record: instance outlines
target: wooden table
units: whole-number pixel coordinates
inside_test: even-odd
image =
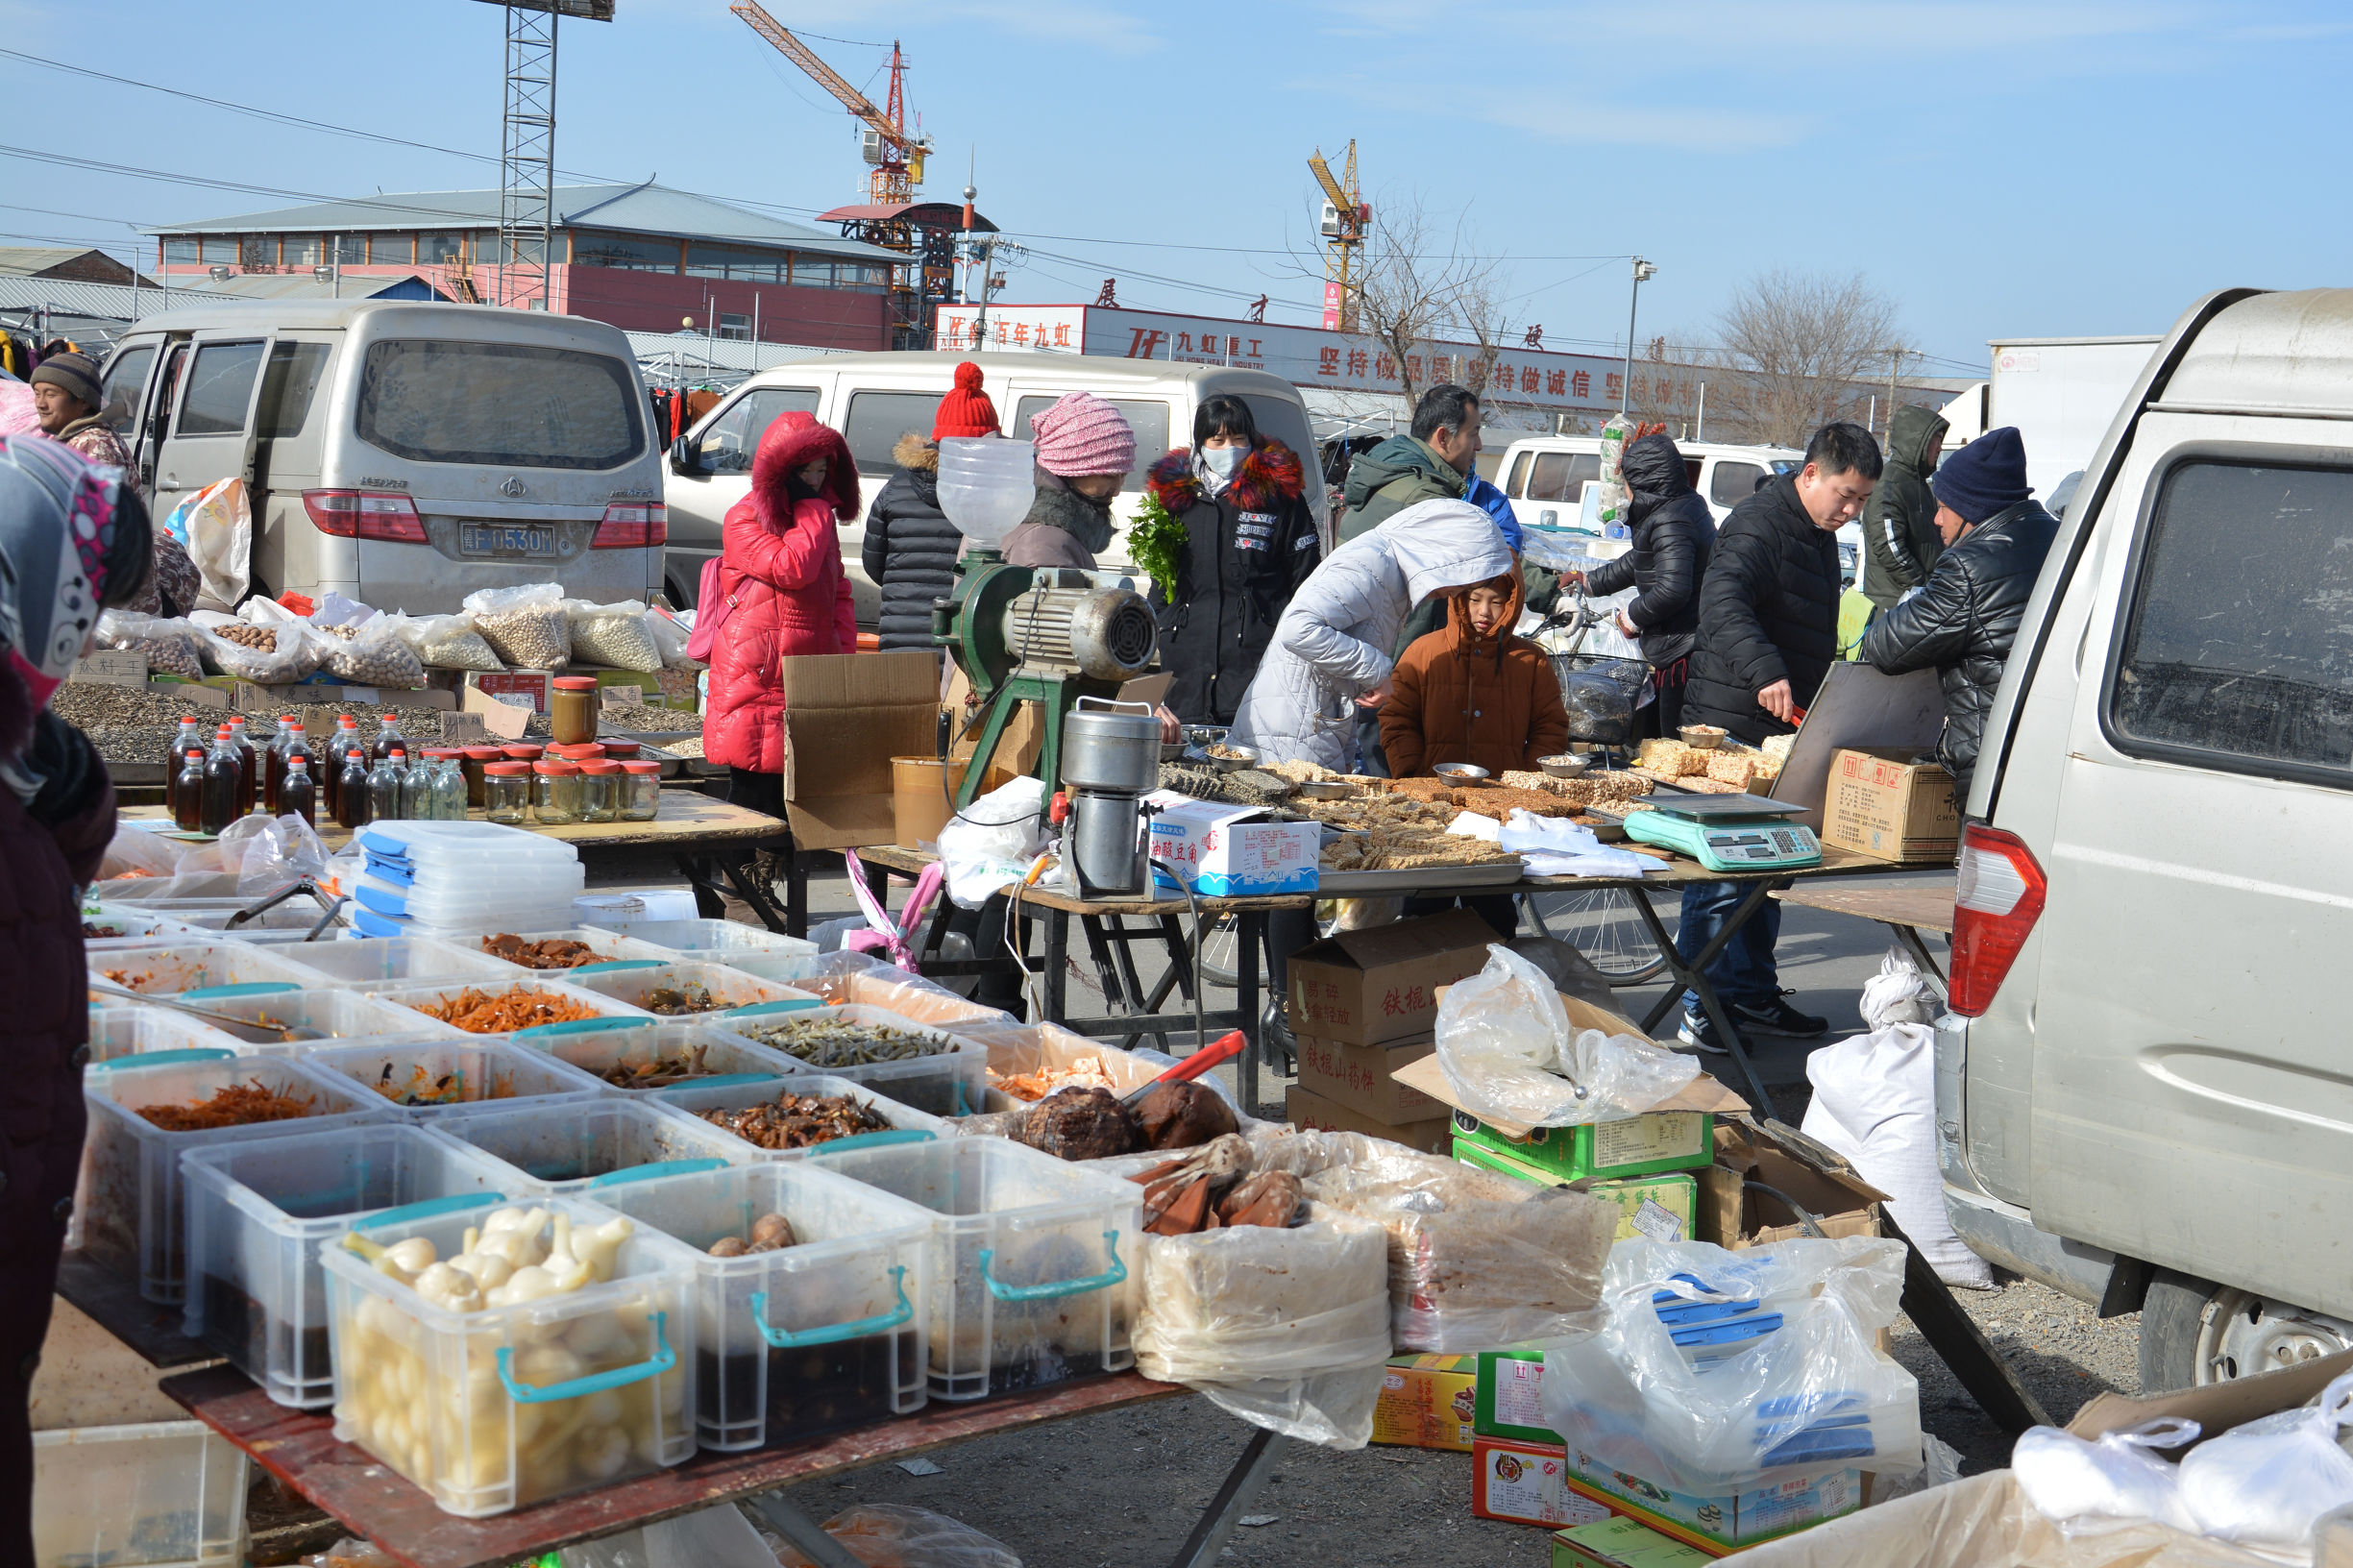
[[[1284,1115],[1263,1099],[1265,1056],[1260,1022],[1260,950],[1269,911],[1311,907],[1314,895],[1088,899],[1039,885],[1019,890],[1008,917],[1015,943],[1025,949],[1021,968],[1027,978],[1025,944],[1017,920],[1018,911],[1043,914],[1042,1017],[1079,1034],[1130,1040],[1196,1028],[1194,1012],[1158,1012],[1173,990],[1196,1004],[1202,993],[1179,915],[1193,915],[1195,943],[1216,920],[1231,914],[1236,919],[1236,1007],[1202,1011],[1197,1025],[1207,1033],[1241,1029],[1250,1044],[1237,1069],[1238,1095],[1247,1114]],[[1077,917],[1109,1005],[1120,1011],[1094,1017],[1068,1017],[1066,983],[1069,923]],[[906,879],[916,876],[938,858],[928,853],[882,845],[853,851],[865,865]],[[1171,972],[1149,993],[1141,984],[1129,948],[1137,940],[1164,943]],[[929,965],[926,973],[1005,972],[1015,968],[1010,958],[983,958],[968,964]],[[920,953],[935,950],[950,906],[943,894],[931,928],[916,945]],[[1151,922],[1134,930],[1125,923],[1130,917]]]
[[[788,845],[789,832],[783,821],[690,790],[663,790],[658,814],[653,820],[544,826],[525,823],[522,830],[571,843],[579,850],[583,862],[593,866],[601,852],[650,849],[670,851],[681,875],[694,887],[699,910],[707,919],[722,914],[723,897],[729,892],[751,906],[772,931],[787,929],[787,913],[776,908],[770,891],[748,869],[754,846]],[[330,851],[347,846],[354,833],[331,822],[319,822],[316,829]],[[131,821],[170,821],[161,806],[125,807],[120,816]],[[468,821],[483,821],[481,811],[473,810]]]
[[[1773,895],[1787,903],[1870,919],[1886,925],[1914,957],[1924,972],[1942,991],[1946,986],[1946,974],[1929,951],[1921,933],[1929,931],[1949,938],[1954,925],[1955,887],[1949,881],[1933,885],[1897,888],[1839,887],[1780,891]]]

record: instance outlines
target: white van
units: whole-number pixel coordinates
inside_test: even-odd
[[[252,591],[340,592],[384,610],[450,612],[473,590],[556,580],[571,594],[603,602],[644,598],[661,584],[660,450],[627,337],[612,326],[574,316],[420,302],[213,303],[142,319],[124,334],[104,369],[105,413],[131,451],[141,488],[159,524],[180,501],[220,478],[243,477],[253,508]]]
[[[1010,438],[1029,439],[1029,419],[1070,391],[1090,391],[1117,406],[1137,434],[1136,462],[1115,509],[1119,530],[1099,560],[1105,570],[1129,570],[1124,532],[1140,500],[1144,473],[1172,448],[1189,446],[1194,409],[1211,395],[1237,394],[1250,406],[1260,432],[1288,446],[1310,470],[1307,500],[1328,540],[1327,500],[1311,472],[1317,450],[1298,388],[1269,374],[1249,370],[1107,357],[1021,354],[907,352],[829,355],[761,372],[734,389],[672,447],[664,487],[671,526],[667,577],[673,603],[692,604],[704,561],[719,552],[724,513],[749,492],[751,455],[771,421],[789,411],[806,411],[844,434],[860,475],[862,516],[841,529],[843,556],[852,583],[860,625],[874,625],[880,595],[862,568],[864,512],[895,471],[891,450],[906,431],[929,434],[940,400],[952,386],[955,367],[968,360],[981,365],[988,393]]]
[[[2353,554],[2344,545],[2353,522],[2353,289],[2269,294],[2236,288],[2202,299],[2171,329],[2125,398],[2067,511],[2022,620],[1985,733],[1961,839],[1949,1011],[1937,1025],[1937,1126],[1949,1213],[1976,1252],[2119,1314],[2138,1310],[2144,1391],[2239,1378],[2353,1346],[2353,1066],[2342,968],[2353,946]]]

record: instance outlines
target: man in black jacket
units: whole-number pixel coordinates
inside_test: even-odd
[[[1860,586],[1878,615],[1893,607],[1902,594],[1924,583],[1944,546],[1934,523],[1936,507],[1926,478],[1935,471],[1949,424],[1940,415],[1924,407],[1906,405],[1891,417],[1885,467],[1864,514],[1865,554]]]
[[[1671,738],[1681,721],[1690,652],[1698,631],[1700,591],[1717,537],[1712,512],[1691,484],[1685,460],[1672,440],[1662,432],[1642,437],[1625,448],[1620,466],[1630,493],[1630,549],[1623,555],[1585,576],[1586,590],[1599,597],[1636,587],[1639,596],[1618,615],[1620,630],[1638,639],[1644,658],[1653,666],[1654,699],[1643,724],[1645,733]]]
[[[1923,588],[1878,617],[1864,637],[1859,657],[1893,675],[1933,666],[1938,672],[1947,713],[1938,757],[1953,776],[1956,804],[1964,809],[1984,726],[2023,612],[2058,525],[2030,496],[2021,432],[2007,426],[1987,433],[1952,455],[1930,480],[1944,550]]]
[[[1838,602],[1844,582],[1835,531],[1862,511],[1883,468],[1879,450],[1868,430],[1838,421],[1814,432],[1799,474],[1776,478],[1735,507],[1720,532],[1701,591],[1698,630],[1682,714],[1685,724],[1717,724],[1751,745],[1792,730],[1838,656]],[[1813,1039],[1826,1032],[1827,1019],[1799,1012],[1784,1000],[1774,957],[1781,911],[1769,898],[1705,971],[1712,987],[1744,1032]],[[1723,930],[1747,895],[1743,884],[1691,883],[1682,895],[1677,948],[1689,961]],[[1703,1049],[1722,1049],[1696,993],[1687,991],[1681,1039]]]

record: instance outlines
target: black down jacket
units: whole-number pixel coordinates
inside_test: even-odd
[[[913,433],[901,437],[892,453],[898,469],[874,500],[867,519],[861,556],[867,576],[880,589],[879,642],[882,649],[935,648],[931,632],[932,602],[950,594],[962,537],[937,503],[937,445]]]
[[[1149,597],[1159,625],[1161,666],[1175,677],[1164,702],[1187,724],[1230,724],[1293,592],[1323,559],[1314,518],[1305,498],[1306,478],[1299,459],[1284,443],[1263,437],[1216,499],[1204,496],[1190,449],[1176,449],[1151,467],[1146,480],[1149,491],[1188,532],[1174,583],[1153,582]]]
[[[1627,553],[1587,575],[1587,590],[1599,597],[1636,587],[1640,593],[1626,613],[1639,631],[1642,653],[1653,666],[1664,669],[1692,650],[1699,624],[1700,592],[1717,538],[1712,512],[1690,482],[1683,455],[1665,433],[1653,433],[1627,446],[1622,456],[1622,474],[1629,488],[1631,548]]]
[[[1701,590],[1696,645],[1691,652],[1683,722],[1720,725],[1749,744],[1794,729],[1757,705],[1756,695],[1775,681],[1786,679],[1798,707],[1809,705],[1838,653],[1837,619],[1843,574],[1833,533],[1815,526],[1797,494],[1794,478],[1783,475],[1736,505],[1721,530]]]
[[[1896,411],[1891,420],[1885,465],[1863,516],[1866,549],[1860,588],[1880,610],[1891,607],[1904,591],[1923,585],[1944,547],[1934,524],[1937,507],[1926,478],[1935,466],[1927,454],[1947,434],[1948,423],[1931,409],[1909,404]]]
[[[1966,800],[1970,778],[1980,748],[1985,717],[1993,704],[2020,622],[2056,531],[2057,522],[2036,502],[2029,499],[1977,525],[1940,556],[1922,590],[1879,616],[1865,634],[1858,657],[1886,674],[1899,674],[1932,666],[1938,670],[1947,718],[1938,755],[1954,777],[1957,798]]]

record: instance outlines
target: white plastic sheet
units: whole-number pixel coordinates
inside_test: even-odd
[[[1581,1125],[1638,1115],[1676,1094],[1699,1074],[1697,1060],[1629,1037],[1574,1030],[1550,978],[1532,963],[1500,944],[1492,944],[1484,969],[1449,989],[1436,1016],[1435,1040],[1441,1071],[1463,1109],[1483,1119],[1547,1127]]]
[[[1003,887],[1023,877],[1042,845],[1038,821],[1046,791],[1042,780],[1023,775],[975,799],[939,831],[939,846],[950,898],[960,907],[975,910]]]
[[[2197,1422],[2169,1416],[2088,1440],[2051,1427],[2036,1426],[2022,1434],[2013,1450],[2012,1468],[2029,1503],[2045,1517],[2062,1524],[2147,1519],[2191,1531],[2196,1529],[2180,1502],[2177,1468],[2154,1451],[2194,1443],[2201,1432]]]
[[[2202,1444],[2180,1462],[2179,1501],[2197,1530],[2207,1535],[2254,1549],[2309,1560],[2319,1516],[2353,1504],[2353,1458],[2340,1445],[2342,1430],[2353,1425],[2353,1373],[2332,1381],[2315,1406],[2283,1411],[2246,1423]]]

